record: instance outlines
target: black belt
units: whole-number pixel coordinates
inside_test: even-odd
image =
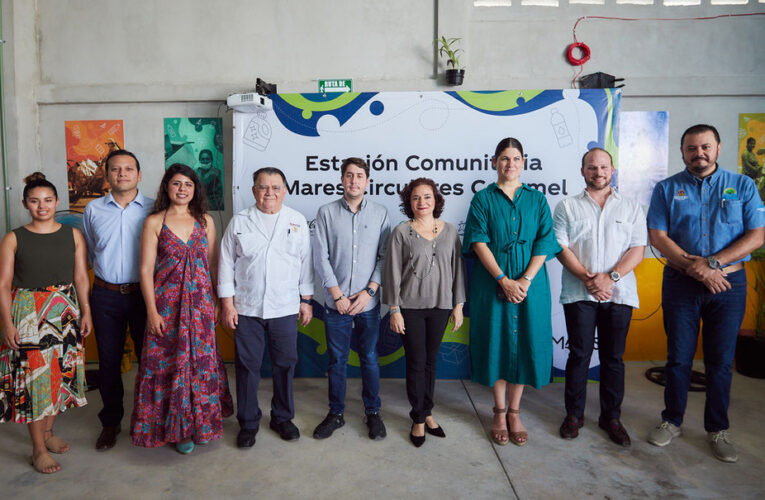
[[[128,294],[140,291],[140,283],[135,283],[115,284],[109,283],[96,276],[94,278],[94,285],[99,287],[118,292],[122,294]]]

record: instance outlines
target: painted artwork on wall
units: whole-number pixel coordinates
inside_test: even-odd
[[[110,151],[124,148],[124,129],[122,120],[83,120],[79,121],[65,121],[65,132],[67,173],[70,211],[82,211],[87,204],[94,199],[102,196],[108,192],[109,186],[106,179],[105,160]]]
[[[189,166],[196,172],[207,193],[209,210],[220,211],[224,210],[223,165],[223,149],[222,118],[164,118],[165,157],[166,168],[174,164],[179,163]]]
[[[738,151],[739,165],[739,172],[752,178],[756,184],[762,200],[765,199],[765,113],[752,113],[750,114],[739,114],[739,129],[738,133],[739,147]]]
[[[668,158],[669,136],[668,111],[634,111],[632,112],[621,112],[619,116],[619,134],[618,185],[618,190],[620,194],[638,201],[642,206],[647,207],[650,203],[651,194],[656,183],[668,176]]]

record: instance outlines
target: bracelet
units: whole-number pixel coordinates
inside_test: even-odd
[[[499,282],[504,276],[505,278],[505,273],[503,272],[501,272],[501,274],[495,278],[495,281]]]
[[[345,298],[344,294],[342,294],[338,297],[333,299],[336,304],[339,300],[340,300],[344,298]]]
[[[397,307],[391,307],[390,310],[390,314],[400,313],[400,307],[396,306]]]
[[[300,303],[303,304],[312,304],[312,301],[309,299],[305,299],[301,297],[300,299]]]
[[[530,282],[534,279],[530,276],[525,274],[521,277],[529,281]]]

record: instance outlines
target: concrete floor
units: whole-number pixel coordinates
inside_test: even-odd
[[[691,393],[682,436],[663,449],[646,444],[645,435],[657,423],[662,406],[662,388],[644,379],[644,371],[655,363],[633,362],[627,364],[627,387],[622,420],[634,440],[631,448],[623,449],[610,442],[597,425],[598,408],[597,385],[589,386],[586,423],[577,440],[563,441],[557,434],[563,415],[563,384],[553,384],[541,390],[527,389],[522,406],[524,422],[530,433],[528,445],[522,448],[511,445],[496,447],[487,438],[492,405],[490,388],[456,380],[439,380],[436,387],[437,404],[434,413],[447,433],[446,440],[429,436],[423,448],[414,448],[407,439],[410,424],[403,380],[383,380],[381,394],[388,438],[375,443],[366,437],[358,378],[349,380],[346,425],[326,441],[313,440],[312,431],[326,413],[326,379],[297,379],[295,383],[296,419],[303,437],[297,442],[283,442],[268,427],[267,409],[254,448],[241,451],[234,446],[238,426],[234,417],[226,419],[224,440],[199,447],[189,456],[181,456],[172,447],[141,449],[130,445],[126,419],[116,448],[100,453],[92,449],[101,427],[96,416],[101,404],[97,391],[88,393],[89,406],[68,411],[57,419],[56,432],[72,444],[71,452],[59,457],[63,470],[53,476],[36,473],[26,461],[31,450],[25,425],[0,425],[0,456],[2,460],[0,498],[116,498],[312,498],[433,498],[438,500],[469,498],[763,498],[765,494],[765,437],[760,426],[765,405],[765,381],[734,375],[730,416],[732,435],[739,451],[738,464],[719,463],[710,453],[702,426],[704,395]],[[270,381],[264,381],[260,399],[266,408],[271,395]],[[126,388],[132,387],[133,372],[126,375]],[[127,390],[126,401],[132,400],[132,390]],[[233,367],[228,372],[233,385]]]

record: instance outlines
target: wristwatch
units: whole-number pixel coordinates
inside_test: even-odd
[[[612,281],[617,282],[620,280],[621,276],[616,270],[611,270],[613,271],[610,271],[609,275],[612,280]]]
[[[708,258],[707,256],[707,261],[710,268],[715,269],[720,269],[721,265],[720,261],[713,256],[709,256]]]
[[[312,304],[312,301],[309,299],[305,299],[301,297],[300,299],[300,303],[305,304]]]
[[[367,287],[366,290],[370,297],[372,297],[375,295],[376,291],[370,287]]]

